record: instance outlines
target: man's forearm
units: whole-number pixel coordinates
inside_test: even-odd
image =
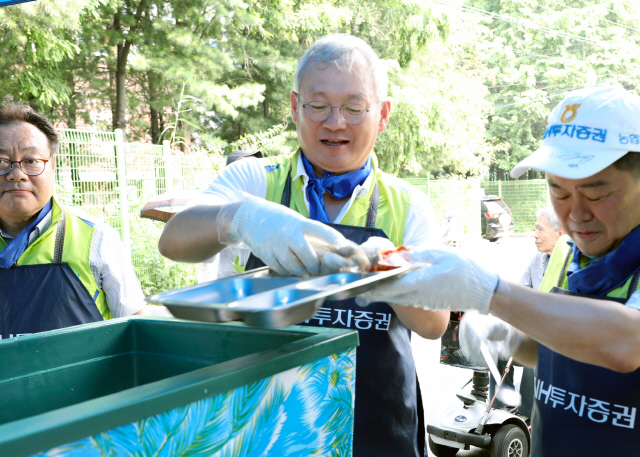
[[[514,360],[520,364],[524,366],[531,367],[535,367],[537,363],[538,349],[538,342],[529,337],[525,335],[522,342],[520,346],[514,355]]]
[[[228,235],[230,221],[237,210],[237,204],[218,206],[196,206],[185,210],[177,214],[167,222],[159,241],[158,248],[162,255],[174,261],[193,263],[205,261],[218,253],[227,246],[222,242]]]
[[[448,325],[450,313],[449,311],[432,311],[406,306],[395,305],[391,304],[391,306],[402,323],[410,330],[422,337],[428,339],[438,339],[443,335]]]
[[[600,300],[545,293],[505,281],[501,279],[491,303],[490,313],[503,319],[532,338],[559,353],[576,360],[622,372],[630,372],[640,368],[640,311],[611,301]]]

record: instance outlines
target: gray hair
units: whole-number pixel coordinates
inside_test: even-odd
[[[336,65],[339,70],[345,72],[350,72],[358,62],[362,60],[366,67],[370,69],[377,97],[379,102],[387,100],[388,73],[386,67],[369,45],[361,39],[347,34],[329,34],[315,41],[299,60],[294,79],[294,89],[298,93],[303,71],[309,63],[319,64],[323,63]],[[360,79],[364,79],[367,75],[357,74]]]
[[[542,216],[548,220],[550,225],[554,231],[558,231],[561,227],[557,216],[552,206],[547,206],[540,209],[536,212],[536,217],[538,218]]]

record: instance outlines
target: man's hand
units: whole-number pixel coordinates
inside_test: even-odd
[[[409,261],[420,268],[415,271],[411,272],[396,280],[382,285],[358,297],[357,302],[363,306],[370,302],[383,301],[400,305],[418,307],[431,310],[466,311],[473,310],[487,314],[495,288],[498,282],[497,274],[487,271],[471,260],[459,256],[451,252],[439,250],[424,250],[412,253],[409,257]]]
[[[357,248],[337,231],[319,222],[310,220],[279,204],[256,198],[247,198],[244,202],[240,203],[230,223],[226,224],[222,221],[217,221],[218,230],[228,226],[228,235],[221,233],[221,242],[230,244],[241,241],[259,258],[267,265],[279,274],[301,276],[308,274],[314,276],[321,273],[326,274],[339,271],[342,265],[341,258],[347,263],[346,257],[352,254]],[[326,257],[326,265],[321,261]],[[222,211],[219,217],[225,217]]]
[[[461,321],[459,330],[460,346],[463,352],[469,361],[476,365],[486,366],[487,364],[481,352],[481,342],[485,343],[494,361],[501,360],[507,360],[514,355],[522,343],[523,337],[522,333],[507,323],[495,317],[471,312],[464,314]]]

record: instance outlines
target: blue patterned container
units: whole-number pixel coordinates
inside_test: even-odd
[[[352,446],[357,332],[344,330],[294,326],[281,330],[265,330],[245,327],[241,324],[208,324],[161,318],[138,317],[84,325],[0,342],[0,433],[0,456],[226,456],[350,456]]]

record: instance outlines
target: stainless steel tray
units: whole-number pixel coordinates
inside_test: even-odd
[[[161,304],[167,307],[175,317],[192,320],[211,322],[243,321],[255,327],[280,328],[299,323],[312,318],[325,300],[341,300],[351,298],[373,289],[382,283],[401,276],[411,270],[413,266],[405,266],[393,270],[363,274],[353,273],[338,273],[330,275],[303,279],[295,277],[269,277],[267,267],[258,269],[234,276],[154,295],[146,298],[148,302]]]

